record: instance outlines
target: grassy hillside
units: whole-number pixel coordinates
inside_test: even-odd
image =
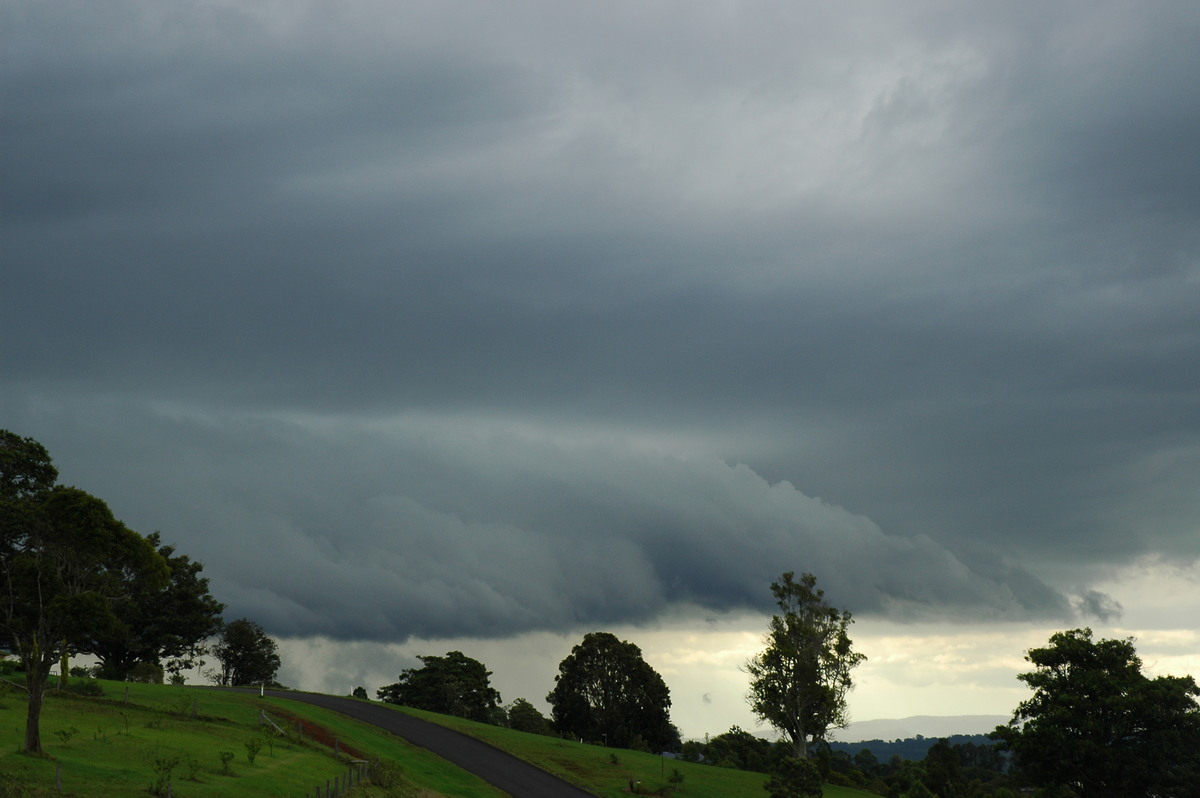
[[[0,692],[0,798],[56,796],[56,779],[61,774],[62,794],[79,798],[113,798],[146,795],[172,761],[172,794],[178,798],[258,798],[265,796],[300,798],[346,772],[344,761],[349,756],[386,760],[399,766],[392,789],[370,788],[357,793],[366,796],[497,798],[503,794],[480,780],[395,737],[335,713],[302,704],[203,689],[99,681],[105,696],[95,699],[57,692],[48,694],[41,725],[45,758],[19,754],[25,719],[25,693],[11,686]],[[287,738],[266,735],[258,726],[259,709],[264,709],[288,731]],[[338,738],[342,762],[323,741]],[[222,751],[233,753],[227,772],[221,759]],[[247,745],[261,745],[251,765]],[[303,734],[296,734],[296,720],[302,721]]]
[[[682,798],[765,798],[764,783],[767,777],[762,774],[672,760],[651,754],[584,744],[569,740],[531,734],[422,711],[405,708],[398,710],[453,728],[494,745],[605,798],[620,798],[629,794],[629,780],[637,780],[646,795],[669,787],[673,771],[677,771],[683,778],[677,794]],[[825,798],[864,798],[873,794],[857,790],[826,785]]]
[[[11,686],[0,690],[0,798],[56,796],[55,781],[61,772],[62,795],[78,798],[114,798],[148,794],[171,762],[172,794],[178,798],[274,796],[300,798],[345,772],[345,765],[334,757],[330,744],[335,737],[343,758],[383,759],[396,765],[400,778],[389,788],[371,787],[356,793],[367,798],[402,797],[413,798],[494,798],[502,793],[441,759],[381,731],[335,713],[298,702],[203,689],[99,681],[105,695],[91,698],[60,692],[48,694],[41,726],[47,757],[19,755],[25,716],[24,694]],[[463,731],[536,764],[606,798],[626,796],[632,778],[646,795],[667,786],[674,770],[683,777],[678,794],[682,798],[764,798],[764,775],[667,760],[648,754],[580,744],[412,710],[396,709]],[[269,737],[258,727],[259,710],[264,710],[289,732],[287,738]],[[826,798],[861,798],[869,793],[827,786]],[[221,759],[222,752],[233,753],[227,773]],[[251,764],[247,746],[262,745]]]

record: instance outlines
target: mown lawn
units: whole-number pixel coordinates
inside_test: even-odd
[[[362,789],[356,796],[431,796],[500,798],[501,792],[433,755],[380,730],[305,704],[260,698],[253,694],[224,692],[198,688],[99,682],[105,695],[96,699],[58,692],[48,693],[41,724],[45,756],[34,757],[18,753],[23,739],[26,706],[24,692],[10,686],[0,693],[0,798],[57,796],[56,781],[61,777],[62,795],[78,798],[121,798],[151,794],[152,785],[166,786],[161,776],[168,764],[175,763],[170,770],[172,795],[178,798],[258,798],[262,796],[300,798],[347,772],[346,759],[355,756],[392,762],[400,776],[392,789]],[[286,737],[268,734],[259,726],[259,710],[266,710],[288,732]],[[335,759],[332,749],[315,738],[337,736],[343,757]],[[294,718],[305,721],[305,735],[296,734]],[[251,764],[247,744],[260,746]],[[222,752],[232,753],[227,773]]]

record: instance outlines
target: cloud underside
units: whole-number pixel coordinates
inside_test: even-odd
[[[320,2],[246,5],[204,0],[19,5],[5,14],[0,212],[5,268],[0,294],[0,425],[46,443],[67,479],[110,500],[119,516],[201,558],[232,612],[256,616],[274,633],[385,640],[648,621],[669,607],[770,610],[768,584],[786,570],[813,571],[835,605],[878,617],[992,620],[1119,616],[1124,601],[1094,588],[1114,567],[1146,557],[1187,564],[1200,557],[1200,327],[1200,137],[1198,5],[1190,2],[1070,7],[853,4],[825,9],[776,4],[610,3],[592,8],[538,4]]]
[[[515,428],[513,424],[430,417],[361,422],[244,421],[231,430],[191,418],[158,416],[153,422],[186,456],[158,483],[156,495],[139,499],[145,514],[174,519],[166,540],[190,540],[189,551],[206,564],[216,591],[236,615],[249,614],[280,635],[387,641],[448,636],[494,637],[535,630],[565,631],[586,627],[649,622],[671,609],[713,613],[772,610],[769,584],[787,570],[814,572],[833,604],[858,615],[910,620],[935,618],[1005,620],[1064,618],[1070,611],[1066,597],[994,553],[969,565],[931,538],[890,536],[869,519],[805,495],[787,482],[771,483],[745,465],[731,465],[711,455],[669,453],[654,441]],[[152,463],[122,462],[118,471],[132,484],[154,479]],[[147,419],[108,418],[110,435],[126,423],[145,426]],[[110,500],[117,509],[134,498],[119,490]],[[145,434],[132,426],[120,432],[135,443]]]

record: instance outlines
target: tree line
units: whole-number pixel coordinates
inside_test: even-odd
[[[831,606],[812,574],[787,572],[769,587],[779,611],[770,617],[763,650],[744,663],[750,681],[747,698],[754,715],[780,733],[774,745],[736,728],[705,743],[683,743],[670,718],[670,690],[636,645],[606,632],[589,632],[562,662],[546,700],[552,709],[548,719],[524,698],[503,706],[485,665],[458,651],[417,657],[422,666],[402,671],[396,683],[378,689],[378,699],[542,734],[559,734],[620,748],[677,752],[686,759],[765,772],[770,798],[818,798],[825,782],[856,786],[895,798],[1003,798],[1018,790],[1045,798],[1200,798],[1200,690],[1191,676],[1146,676],[1131,640],[1094,640],[1090,628],[1055,633],[1047,646],[1026,653],[1034,669],[1017,677],[1035,692],[1015,709],[1011,721],[990,734],[993,745],[935,743],[920,763],[895,757],[882,765],[867,748],[853,755],[828,746],[829,730],[844,727],[853,671],[864,659],[849,639],[850,613]],[[210,594],[202,565],[162,542],[159,532],[144,537],[123,525],[100,498],[60,483],[49,454],[39,442],[0,429],[0,649],[15,653],[25,674],[28,704],[24,751],[41,752],[39,715],[52,668],[76,653],[96,656],[98,676],[156,681],[200,665],[202,654],[211,653],[221,666],[205,676],[226,685],[273,683],[280,664],[276,643],[250,619],[222,620],[224,606]]]
[[[225,607],[211,595],[202,565],[163,541],[159,532],[143,537],[118,520],[104,501],[78,488],[58,484],[58,473],[47,450],[36,440],[0,429],[0,652],[14,653],[25,680],[27,707],[23,751],[41,753],[40,715],[53,667],[59,666],[62,684],[69,682],[69,657],[82,654],[93,655],[99,662],[92,675],[110,679],[163,682],[165,672],[182,681],[181,671],[202,665],[202,656],[210,652],[221,665],[209,674],[216,683],[232,685],[273,681],[280,666],[276,643],[255,623],[245,618],[226,623],[222,618]]]

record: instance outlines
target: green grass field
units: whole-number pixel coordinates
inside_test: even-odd
[[[443,760],[393,736],[339,714],[298,702],[201,688],[103,682],[104,697],[90,698],[59,692],[48,694],[41,725],[45,757],[19,754],[25,718],[25,693],[8,685],[0,691],[0,798],[57,796],[56,780],[61,777],[62,795],[78,798],[118,798],[150,794],[154,785],[164,786],[163,768],[171,762],[171,794],[177,798],[274,796],[300,798],[345,772],[347,757],[383,760],[398,768],[401,778],[389,787],[367,786],[354,793],[365,798],[458,798],[492,798],[503,794]],[[473,735],[606,798],[628,795],[631,778],[645,795],[667,787],[675,770],[684,778],[674,794],[684,798],[764,798],[764,775],[669,760],[649,754],[580,744],[418,711],[395,708]],[[286,738],[266,734],[259,726],[260,709],[276,719],[288,733]],[[827,786],[826,798],[862,798],[870,793]],[[343,761],[336,760],[328,743],[336,736]],[[222,751],[234,754],[227,773],[221,759]],[[251,765],[246,746],[261,745]],[[304,735],[296,735],[296,721],[304,723]]]
[[[652,794],[670,786],[673,770],[684,778],[673,795],[683,798],[765,798],[764,785],[767,775],[679,761],[646,753],[608,748],[522,732],[407,708],[397,710],[445,725],[494,745],[605,798],[617,798],[628,795],[630,779],[639,782],[643,793]],[[873,794],[858,790],[826,785],[825,798],[864,798]]]
[[[0,695],[0,798],[57,796],[56,781],[61,776],[62,795],[78,798],[120,798],[148,794],[161,775],[163,764],[178,760],[171,773],[172,795],[181,798],[278,796],[282,798],[301,798],[346,772],[346,751],[398,765],[402,778],[392,789],[364,788],[355,795],[376,796],[498,798],[502,793],[435,756],[371,727],[309,705],[204,689],[100,681],[106,694],[101,698],[85,698],[63,693],[48,693],[41,724],[45,757],[33,757],[18,753],[23,737],[26,705],[23,691],[10,687]],[[278,720],[289,733],[287,739],[265,733],[258,724],[260,708]],[[344,757],[339,762],[330,747],[314,739],[313,724],[322,728],[321,737],[337,737]],[[305,719],[308,732],[300,738],[284,715]],[[248,760],[247,742],[261,744],[252,764]],[[227,773],[221,758],[222,751],[233,753]]]

